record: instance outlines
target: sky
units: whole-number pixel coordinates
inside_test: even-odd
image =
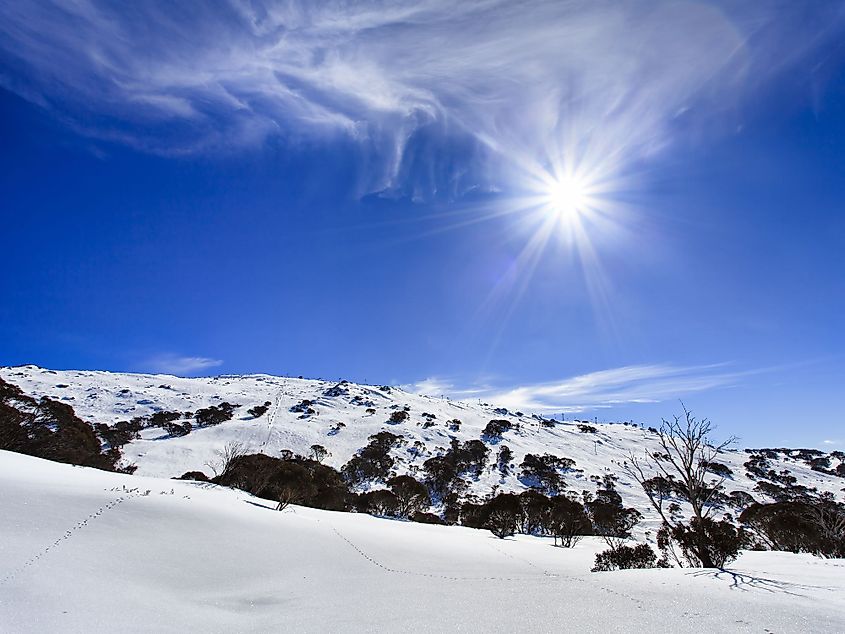
[[[199,375],[260,372],[400,385],[425,393],[497,403],[516,409],[592,420],[655,423],[688,407],[746,445],[845,448],[845,10],[840,3],[643,2],[290,2],[132,3],[0,0],[0,294],[0,364]]]

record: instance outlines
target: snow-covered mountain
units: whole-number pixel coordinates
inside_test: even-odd
[[[493,492],[523,491],[529,486],[518,469],[526,454],[549,454],[574,460],[575,465],[563,474],[567,488],[576,492],[596,490],[605,474],[617,474],[617,488],[627,505],[634,506],[646,515],[638,531],[654,530],[658,522],[638,484],[625,477],[619,466],[631,453],[641,456],[646,449],[657,449],[656,435],[648,429],[626,424],[599,424],[549,420],[479,402],[457,401],[409,393],[402,388],[262,375],[180,378],[176,376],[85,371],[57,371],[31,366],[0,368],[0,377],[34,397],[46,396],[71,405],[79,417],[93,425],[115,423],[160,412],[181,412],[184,419],[201,409],[227,402],[236,406],[231,420],[216,425],[198,428],[178,438],[159,427],[147,427],[123,447],[122,465],[137,465],[136,475],[171,478],[190,471],[209,471],[226,442],[239,441],[246,452],[279,456],[284,449],[306,456],[314,444],[329,450],[324,462],[338,469],[367,444],[369,436],[385,430],[403,437],[403,444],[391,450],[397,474],[410,474],[422,479],[422,463],[448,449],[451,440],[483,440],[490,450],[488,464],[477,477],[470,478],[467,494],[485,498]],[[842,497],[845,480],[835,474],[844,457],[840,454],[827,455],[816,451],[779,450],[761,453],[768,469],[794,477],[799,484]],[[761,501],[768,499],[756,488],[760,479],[746,470],[749,452],[738,448],[721,453],[718,461],[729,470],[725,492],[744,492]],[[513,454],[512,467],[504,474],[497,464],[497,454],[506,445]],[[490,420],[507,421],[501,438],[483,434]],[[265,412],[256,417],[247,410],[269,403]],[[720,429],[726,436],[732,430]]]

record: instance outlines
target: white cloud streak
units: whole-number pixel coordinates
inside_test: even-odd
[[[144,370],[156,373],[172,374],[182,376],[195,374],[212,368],[221,366],[224,362],[221,360],[203,357],[189,356],[184,356],[168,353],[155,356],[146,360],[141,364]]]
[[[458,389],[451,382],[444,379],[430,378],[406,388],[423,394],[436,395],[446,394],[453,398],[465,400],[480,399],[494,405],[536,413],[581,412],[596,409],[609,408],[637,403],[652,403],[679,398],[693,393],[737,385],[742,378],[760,371],[732,371],[724,364],[693,366],[676,366],[668,364],[652,364],[627,366],[588,373],[560,380],[507,388],[482,386]]]
[[[274,134],[290,140],[346,137],[361,147],[362,192],[399,188],[412,195],[499,187],[516,164],[551,160],[563,148],[621,163],[658,152],[682,129],[734,122],[731,114],[749,92],[841,32],[843,10],[834,3],[639,1],[621,3],[600,0],[536,1],[486,0],[462,3],[446,0],[356,2],[316,1],[202,3],[190,6],[168,2],[108,3],[95,0],[0,1],[0,85],[52,109],[85,133],[155,152],[180,153],[253,145]]]

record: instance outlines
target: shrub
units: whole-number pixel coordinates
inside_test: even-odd
[[[129,421],[120,421],[111,426],[100,423],[93,425],[96,432],[111,449],[119,449],[124,445],[139,437],[139,432],[149,425],[149,420],[143,417],[136,417]]]
[[[471,440],[465,442],[459,446],[457,441],[453,441],[451,450],[459,473],[469,472],[477,476],[479,476],[485,467],[490,450],[481,440]]]
[[[622,546],[604,551],[596,556],[592,572],[610,571],[624,569],[643,569],[659,567],[659,563],[653,550],[646,544],[638,544],[634,546]]]
[[[508,475],[510,471],[510,467],[513,457],[513,453],[507,445],[502,445],[499,451],[497,459],[497,463],[500,473],[504,476]]]
[[[351,508],[353,496],[338,472],[330,467],[302,457],[293,457],[289,459],[274,458],[263,454],[252,454],[242,456],[227,470],[211,481],[227,486],[234,486],[262,498],[276,501],[281,509],[290,503],[328,510],[347,510]]]
[[[845,505],[825,497],[824,498],[781,501],[769,504],[752,504],[739,517],[740,521],[751,530],[763,546],[770,549],[794,552],[805,552],[824,557],[845,557]]]
[[[521,479],[528,484],[553,495],[565,486],[561,473],[570,470],[576,463],[569,458],[559,457],[549,454],[539,455],[527,454],[520,466],[521,470]]]
[[[163,427],[168,423],[179,420],[184,416],[179,412],[163,411],[159,411],[152,414],[149,418],[149,426],[154,427]]]
[[[512,427],[511,422],[505,419],[494,419],[489,421],[482,432],[482,436],[489,441],[497,441],[501,440],[503,433],[510,430]]]
[[[556,496],[551,498],[548,516],[548,527],[554,538],[556,546],[559,538],[562,547],[573,547],[583,536],[592,534],[592,528],[590,520],[583,505],[579,502],[564,496]]]
[[[584,506],[591,522],[594,534],[601,536],[612,549],[617,549],[630,537],[632,528],[638,523],[642,516],[635,508],[625,508],[622,503],[622,497],[614,490],[602,489],[597,491],[595,497],[587,499]]]
[[[119,447],[114,445],[104,451],[100,439],[90,424],[78,418],[70,405],[44,397],[37,400],[27,395],[18,387],[0,379],[0,449],[18,452],[60,462],[92,467],[113,471],[120,456]]]
[[[408,517],[429,507],[431,503],[427,488],[410,475],[401,475],[388,480],[387,485],[397,498],[397,507],[396,512],[401,517]]]
[[[729,493],[728,498],[728,503],[736,509],[745,509],[752,505],[756,502],[752,495],[744,491],[737,490]]]
[[[441,518],[436,515],[432,513],[425,512],[421,512],[417,511],[411,515],[410,519],[415,522],[428,524],[443,525],[447,524]]]
[[[208,482],[209,478],[202,472],[198,471],[190,471],[181,475],[176,479],[183,480],[187,480],[203,482]]]
[[[710,461],[705,462],[704,466],[708,472],[723,478],[730,478],[733,474],[732,470],[726,465],[722,463],[710,460]]]
[[[744,536],[731,522],[725,519],[717,521],[710,518],[694,518],[687,524],[663,525],[657,535],[658,545],[666,558],[670,556],[680,565],[685,564],[692,567],[707,567],[722,568],[736,558],[744,541]],[[680,554],[673,549],[676,545],[680,550]]]
[[[219,424],[232,419],[234,410],[239,406],[224,402],[217,405],[195,411],[194,417],[199,427],[205,427]]]
[[[369,437],[369,444],[363,448],[343,466],[341,472],[348,481],[354,484],[359,484],[365,481],[384,479],[388,477],[395,462],[389,453],[392,448],[402,443],[402,436],[383,431]]]
[[[271,401],[267,401],[262,405],[257,405],[253,407],[248,410],[248,414],[254,418],[258,418],[264,415],[269,409],[271,405]]]
[[[359,509],[367,513],[382,516],[395,516],[398,511],[399,503],[395,494],[385,488],[365,493],[359,496]]]
[[[289,408],[289,412],[296,413],[302,414],[298,418],[303,419],[317,414],[316,410],[312,407],[313,403],[311,400],[305,399],[294,405]]]
[[[578,427],[579,431],[583,433],[590,433],[594,434],[598,431],[596,427],[594,426],[589,425],[585,424],[579,424]]]
[[[391,424],[397,424],[402,423],[408,420],[409,416],[408,412],[404,410],[397,410],[392,412],[388,420]]]
[[[448,456],[438,456],[427,459],[423,464],[423,469],[426,475],[426,481],[431,490],[436,494],[441,497],[445,496],[458,475],[454,461]]]
[[[522,514],[522,509],[518,495],[514,494],[499,494],[491,500],[485,505],[487,518],[484,525],[497,537],[502,539],[515,533],[519,525]]]
[[[521,507],[521,532],[525,534],[536,534],[541,535],[547,533],[549,525],[549,516],[551,505],[549,498],[535,490],[527,490],[518,495]]]
[[[182,423],[176,422],[166,422],[161,425],[165,432],[172,437],[180,437],[188,435],[192,429],[191,423],[187,421]]]
[[[465,502],[460,507],[460,524],[467,527],[479,529],[486,528],[490,509],[488,504],[479,504],[471,502]]]

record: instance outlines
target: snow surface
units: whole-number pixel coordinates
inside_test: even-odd
[[[185,437],[172,438],[159,428],[145,429],[141,438],[123,447],[123,464],[137,464],[136,476],[176,477],[188,471],[202,471],[212,476],[208,463],[215,463],[216,453],[229,441],[241,442],[248,453],[259,452],[277,457],[284,448],[306,456],[312,444],[324,445],[331,453],[324,462],[339,469],[380,430],[404,436],[405,444],[391,452],[397,461],[395,471],[422,477],[422,463],[445,450],[453,437],[462,442],[481,438],[483,428],[492,419],[508,419],[520,428],[505,433],[501,443],[488,442],[491,463],[481,476],[470,481],[469,493],[484,498],[496,489],[503,492],[525,490],[528,484],[519,480],[519,466],[526,453],[550,453],[575,460],[575,469],[564,476],[569,489],[578,492],[599,488],[593,477],[611,473],[621,476],[617,487],[626,505],[634,506],[645,515],[634,536],[652,541],[659,523],[640,486],[623,475],[619,466],[632,452],[641,457],[646,449],[657,449],[656,435],[644,428],[619,424],[594,424],[598,433],[583,433],[575,421],[557,422],[553,428],[543,427],[536,418],[498,411],[494,404],[451,400],[410,393],[394,386],[385,392],[377,386],[343,383],[339,397],[324,394],[339,382],[260,375],[183,378],[173,376],[92,371],[56,371],[33,366],[0,368],[0,377],[34,396],[46,396],[69,403],[84,421],[109,424],[158,411],[192,411],[225,401],[240,405],[232,420],[213,427],[196,429]],[[769,460],[776,471],[789,470],[802,485],[832,492],[841,500],[845,480],[813,470],[803,461],[783,457]],[[762,502],[766,498],[753,490],[757,482],[747,477],[743,464],[749,456],[739,449],[721,453],[719,461],[729,466],[734,475],[724,483],[726,492],[746,491]],[[504,477],[496,467],[496,454],[503,443],[514,453],[511,473]],[[311,400],[317,415],[305,418],[289,409],[303,400]],[[409,407],[409,420],[398,424],[387,422],[394,410]],[[272,404],[265,415],[254,419],[246,410],[268,401]],[[461,421],[460,431],[451,431],[446,423],[453,418]],[[423,413],[434,414],[433,426],[426,428]],[[730,429],[716,429],[720,434],[729,435]],[[334,432],[338,423],[345,426]]]
[[[275,513],[267,501],[214,485],[110,473],[0,451],[0,632],[15,632],[356,631],[845,632],[845,562],[784,553],[745,553],[728,571],[675,569],[589,573],[595,553],[603,549],[602,543],[587,538],[574,549],[554,548],[549,539],[521,536],[499,541],[486,531],[411,523],[297,507]]]

